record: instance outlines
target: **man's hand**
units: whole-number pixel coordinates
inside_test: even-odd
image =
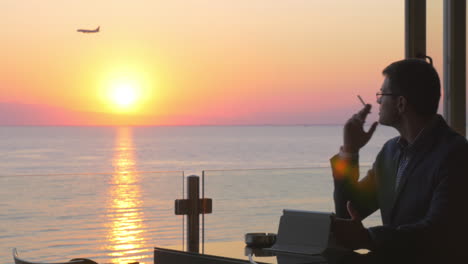
[[[346,123],[344,127],[344,138],[343,151],[350,153],[357,153],[370,139],[375,131],[378,124],[377,121],[373,123],[368,132],[365,132],[363,128],[367,115],[370,113],[371,106],[372,105],[368,104],[356,114],[353,115]]]
[[[367,229],[362,225],[361,218],[358,213],[352,206],[350,201],[348,201],[347,206],[348,212],[352,219],[347,219],[332,217],[332,231],[338,243],[343,246],[354,250],[357,249],[371,249],[371,240]]]

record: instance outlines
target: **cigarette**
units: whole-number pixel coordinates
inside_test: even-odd
[[[364,106],[366,106],[366,104],[360,96],[361,95],[357,95],[358,98],[363,105]]]

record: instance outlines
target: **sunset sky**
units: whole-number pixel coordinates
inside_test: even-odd
[[[0,125],[201,125],[272,124],[306,124],[343,123],[352,111],[359,110],[358,94],[375,106],[375,92],[379,89],[383,78],[380,71],[389,63],[404,58],[404,0],[218,0],[174,0],[170,1],[128,0],[73,1],[57,0],[1,0],[0,5],[0,26],[3,32],[0,48]],[[428,0],[428,54],[433,57],[438,71],[442,74],[442,1]],[[101,26],[101,32],[94,34],[77,33],[78,28],[92,29]]]

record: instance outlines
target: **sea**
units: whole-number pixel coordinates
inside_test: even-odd
[[[295,209],[328,212],[333,212],[333,186],[329,159],[337,153],[342,142],[342,125],[299,125],[295,126],[184,126],[138,127],[0,127],[0,263],[13,264],[12,249],[16,248],[23,259],[41,262],[60,262],[79,257],[89,258],[101,263],[152,263],[154,246],[186,249],[186,216],[175,214],[175,200],[187,199],[187,178],[195,174],[199,179],[201,199],[212,199],[212,210],[200,216],[201,249],[209,248],[210,243],[236,241],[243,241],[245,233],[252,232],[276,233],[283,209]],[[373,137],[360,153],[361,176],[365,175],[383,144],[389,139],[398,135],[397,130],[379,125]],[[379,211],[364,220],[364,226],[381,225]]]

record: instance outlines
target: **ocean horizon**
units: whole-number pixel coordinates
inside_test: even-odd
[[[203,170],[214,169],[230,169],[292,167],[328,166],[328,160],[340,147],[342,128],[338,125],[305,125],[293,126],[263,125],[249,126],[164,126],[144,127],[80,126],[0,126],[0,146],[2,150],[0,156],[3,161],[0,165],[1,175],[84,173],[113,173],[112,158],[120,144],[127,144],[136,156],[135,171],[164,171],[181,170],[190,173],[199,173]],[[361,161],[368,164],[386,139],[397,135],[395,130],[387,127],[379,126],[373,139],[361,152]]]

